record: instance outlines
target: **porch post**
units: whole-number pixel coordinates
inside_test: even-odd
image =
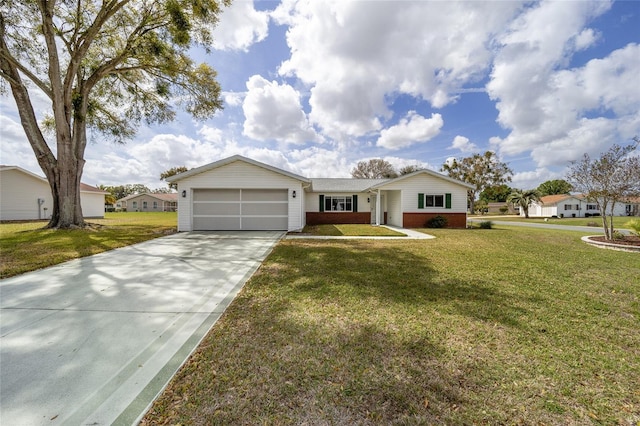
[[[381,193],[380,189],[377,190],[376,203],[376,226],[379,226],[380,224],[381,204]]]

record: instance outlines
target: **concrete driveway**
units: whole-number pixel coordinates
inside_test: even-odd
[[[84,424],[99,425],[135,423],[212,326],[282,236],[282,232],[234,232],[214,233],[195,232],[178,234],[72,261],[53,267],[0,281],[0,424],[35,425]]]

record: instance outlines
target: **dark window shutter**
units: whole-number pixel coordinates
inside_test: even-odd
[[[452,194],[450,193],[446,193],[445,196],[445,208],[450,209],[451,209],[452,201]]]
[[[419,209],[423,209],[424,207],[424,195],[423,193],[419,193],[418,196],[418,207]]]
[[[320,194],[322,195],[319,195],[319,212],[324,212],[324,195]]]
[[[357,196],[358,195],[353,195],[352,210],[353,212],[357,212],[358,211]]]

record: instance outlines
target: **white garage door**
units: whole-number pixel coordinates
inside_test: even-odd
[[[193,189],[193,230],[288,230],[288,189]]]

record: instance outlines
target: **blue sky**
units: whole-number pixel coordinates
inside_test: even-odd
[[[97,141],[87,148],[83,181],[92,184],[142,183],[152,188],[166,185],[157,178],[162,171],[175,166],[196,167],[238,153],[308,177],[347,177],[358,161],[382,157],[398,167],[414,164],[438,170],[447,159],[492,150],[514,170],[512,187],[533,188],[545,180],[563,178],[568,164],[586,152],[596,156],[615,143],[627,143],[640,132],[640,1],[456,2],[434,1],[283,1],[237,1],[222,14],[211,54],[196,49],[193,56],[215,67],[224,92],[225,109],[206,122],[196,122],[184,113],[168,125],[141,127],[136,138],[123,146]],[[1,163],[21,166],[42,175],[21,130],[12,98],[0,98],[2,134]]]

